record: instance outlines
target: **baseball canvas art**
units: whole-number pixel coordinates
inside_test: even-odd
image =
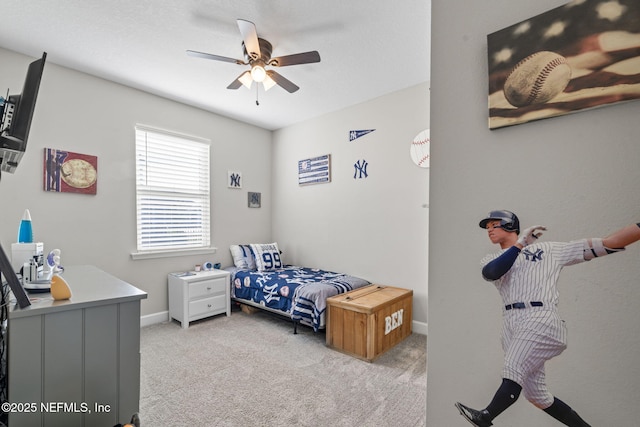
[[[489,107],[489,128],[493,129],[566,114],[640,98],[640,2],[636,0],[575,0],[567,4],[488,35]]]
[[[97,194],[97,157],[95,156],[48,148],[44,148],[44,160],[43,187],[45,191],[58,192],[79,193],[93,195]]]

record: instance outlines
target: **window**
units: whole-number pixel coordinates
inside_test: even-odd
[[[136,183],[137,213],[137,249],[139,253],[157,252],[169,252],[179,250],[202,249],[210,249],[210,141],[136,125]]]

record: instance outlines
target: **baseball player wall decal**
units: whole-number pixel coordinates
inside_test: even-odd
[[[486,256],[481,262],[483,279],[494,283],[503,300],[503,319],[502,344],[505,355],[502,376],[502,382],[488,406],[481,410],[472,409],[458,402],[455,405],[466,420],[478,427],[493,426],[492,421],[516,401],[522,391],[527,400],[565,425],[573,427],[590,427],[570,406],[548,392],[545,381],[545,362],[562,353],[566,347],[566,326],[557,311],[558,296],[557,283],[562,268],[571,265],[621,251],[627,246],[640,240],[640,223],[624,227],[604,238],[583,239],[569,242],[543,242],[537,241],[546,227],[538,225],[526,229],[520,234],[519,218],[512,212],[504,210],[491,211],[480,223],[480,227],[487,230],[489,239],[494,244],[500,245],[501,251]]]

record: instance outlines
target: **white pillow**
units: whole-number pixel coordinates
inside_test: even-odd
[[[231,245],[230,250],[234,261],[234,265],[238,268],[245,269],[255,269],[256,265],[254,255],[251,249],[250,245]]]
[[[266,271],[279,269],[283,267],[283,264],[278,246],[276,242],[272,243],[266,244],[251,244],[250,246],[255,258],[256,267],[258,271]]]

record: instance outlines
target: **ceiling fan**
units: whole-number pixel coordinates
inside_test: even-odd
[[[243,85],[249,89],[253,81],[262,82],[266,91],[277,84],[290,93],[295,92],[300,88],[292,82],[273,70],[264,68],[268,66],[279,67],[302,64],[320,62],[320,56],[317,51],[313,51],[271,58],[272,46],[270,42],[257,36],[257,32],[254,23],[241,19],[236,20],[243,39],[243,49],[245,60],[241,60],[187,49],[187,54],[191,56],[243,65],[250,65],[250,70],[245,71],[226,88],[229,89],[237,89]]]

